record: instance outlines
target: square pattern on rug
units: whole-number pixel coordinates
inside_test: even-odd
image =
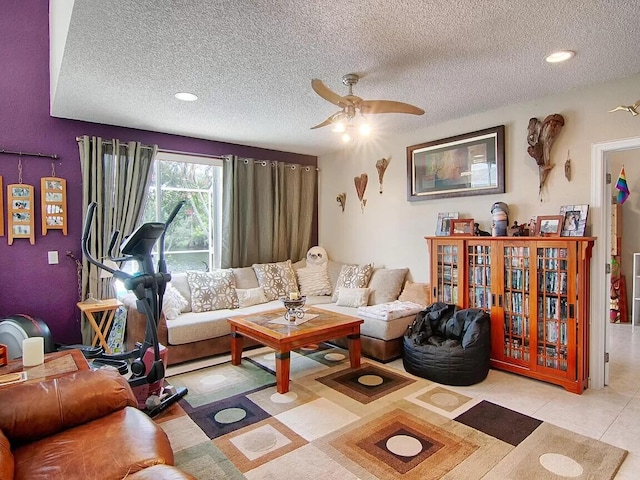
[[[443,410],[450,413],[469,403],[473,399],[464,395],[436,384],[423,393],[414,396],[408,399],[410,402],[414,399],[421,404],[424,404],[439,410]]]
[[[412,415],[400,409],[395,409],[334,439],[331,444],[334,448],[342,450],[343,454],[369,471],[373,470],[377,478],[395,478],[409,474],[411,478],[428,479],[438,479],[445,475],[475,452],[480,446],[469,440]]]
[[[415,382],[415,380],[391,372],[387,370],[374,365],[366,364],[357,369],[348,368],[323,377],[316,378],[316,380],[341,393],[358,401],[363,404],[367,404]]]
[[[188,393],[184,400],[191,406],[195,408],[235,395],[254,390],[260,387],[275,385],[275,374],[256,364],[250,359],[243,358],[241,365],[235,366],[228,362],[217,366],[179,375],[171,378],[171,384],[177,387],[188,387]]]
[[[514,411],[487,401],[482,401],[454,419],[455,420],[515,446],[517,446],[537,428],[542,424],[542,421]]]
[[[243,428],[214,440],[214,444],[225,454],[227,458],[231,459],[236,467],[243,473],[256,468],[261,465],[297,449],[308,442],[277,420],[272,417],[260,422]]]
[[[187,404],[180,403],[189,416],[209,438],[213,439],[244,427],[261,421],[271,416],[243,395],[239,395],[233,397],[194,409],[190,408]]]

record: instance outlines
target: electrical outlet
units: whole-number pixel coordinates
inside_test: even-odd
[[[48,264],[57,264],[59,263],[58,252],[59,251],[49,251],[48,254]]]

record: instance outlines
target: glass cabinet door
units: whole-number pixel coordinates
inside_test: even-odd
[[[468,306],[471,308],[480,308],[489,311],[492,305],[491,298],[491,247],[489,243],[483,244],[474,244],[470,242],[467,245],[467,265],[468,287]]]
[[[575,326],[575,315],[573,302],[571,300],[569,268],[569,249],[566,247],[538,246],[537,252],[537,343],[536,362],[537,366],[553,369],[559,371],[567,372],[572,369],[568,361],[568,351],[572,341],[571,326]]]
[[[436,293],[437,301],[453,304],[458,304],[458,261],[462,260],[459,256],[460,250],[458,244],[453,243],[451,244],[437,244],[435,250],[437,269],[436,287],[437,287]]]
[[[498,306],[503,308],[504,336],[504,355],[506,359],[513,363],[528,365],[530,361],[530,328],[531,322],[529,305],[530,269],[531,248],[527,246],[507,245],[503,246],[503,254],[504,270],[503,289],[504,299],[501,294],[498,298]]]

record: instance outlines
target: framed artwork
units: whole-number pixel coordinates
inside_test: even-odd
[[[466,219],[451,219],[450,226],[451,229],[450,234],[452,236],[457,236],[464,235],[466,236],[473,235],[474,227],[474,219],[464,218]]]
[[[548,236],[553,237],[560,236],[561,231],[563,224],[564,217],[561,215],[553,215],[551,216],[538,216],[536,224],[536,236]]]
[[[588,214],[589,206],[588,204],[584,204],[580,205],[566,205],[561,207],[560,214],[563,218],[563,224],[561,232],[561,236],[584,236]]]
[[[487,129],[407,147],[407,199],[413,201],[451,197],[503,193],[505,192],[505,157],[504,138],[505,126],[501,125]]]
[[[451,228],[450,223],[452,219],[457,219],[460,213],[457,212],[442,212],[438,214],[438,218],[436,230],[436,236],[446,236],[450,235]]]

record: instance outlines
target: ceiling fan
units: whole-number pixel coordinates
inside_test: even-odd
[[[341,96],[331,90],[320,79],[313,79],[311,83],[314,91],[320,96],[326,100],[338,106],[342,109],[311,129],[320,128],[331,124],[348,121],[355,117],[358,112],[364,115],[370,114],[393,113],[401,113],[417,115],[425,114],[424,110],[412,105],[401,102],[386,100],[365,100],[353,94],[352,89],[353,85],[357,84],[360,77],[356,74],[347,74],[342,77],[342,83],[348,87],[350,92],[345,96]]]

